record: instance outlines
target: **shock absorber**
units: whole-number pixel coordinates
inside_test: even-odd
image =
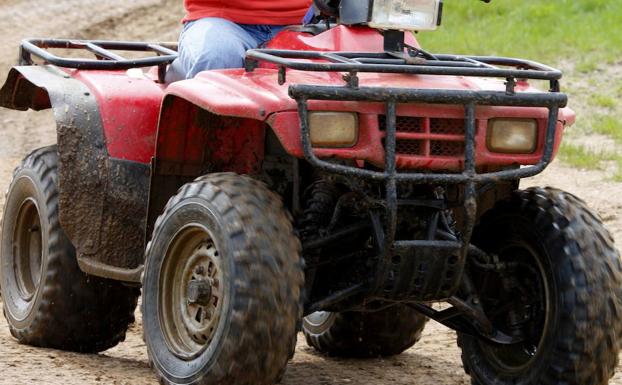
[[[301,240],[303,244],[318,238],[322,236],[322,230],[330,223],[340,192],[334,182],[327,178],[319,178],[307,188],[304,210],[301,218],[298,222],[298,226]],[[321,249],[314,250],[305,252],[304,257],[308,266],[315,266],[319,262],[321,255]],[[313,267],[307,269],[306,274],[306,287],[307,293],[310,293],[313,287],[315,275],[317,269]]]

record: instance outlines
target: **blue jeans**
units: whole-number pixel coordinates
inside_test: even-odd
[[[202,71],[213,69],[240,68],[244,66],[245,51],[260,46],[273,38],[285,26],[261,25],[251,25],[239,24],[220,18],[204,18],[185,23],[179,42],[179,56],[171,66],[167,74],[167,82],[192,78]]]

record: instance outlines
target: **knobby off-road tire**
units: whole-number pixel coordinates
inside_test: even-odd
[[[367,313],[359,312],[346,312],[340,313],[322,312],[314,313],[304,318],[303,331],[308,345],[324,353],[332,356],[362,358],[367,358],[397,355],[408,349],[418,342],[427,321],[426,317],[406,306],[398,305],[376,312]]]
[[[498,254],[502,260],[522,253],[531,254],[534,260],[532,271],[539,271],[545,291],[542,296],[546,305],[538,344],[527,357],[519,351],[484,343],[466,335],[459,335],[459,344],[462,348],[462,357],[465,369],[471,376],[474,385],[553,385],[557,384],[576,385],[605,385],[614,373],[620,348],[622,325],[622,266],[612,238],[598,217],[591,212],[583,201],[570,194],[554,189],[534,188],[516,192],[510,200],[502,202],[485,215],[476,231],[474,242],[485,251]],[[520,297],[520,293],[513,293],[509,299]],[[495,325],[504,330],[504,321]],[[530,287],[540,286],[532,280]],[[486,299],[482,301],[486,309]]]
[[[1,226],[1,262],[0,275],[4,312],[12,335],[24,344],[82,352],[99,352],[114,346],[124,340],[127,328],[134,320],[134,311],[139,293],[138,289],[127,287],[119,283],[85,275],[78,267],[74,248],[59,224],[58,187],[58,157],[56,145],[37,150],[28,156],[15,171],[6,198]]]
[[[153,237],[148,246],[143,288],[142,312],[148,353],[153,366],[163,383],[176,384],[265,385],[279,381],[292,354],[296,339],[296,326],[302,315],[302,296],[304,277],[300,242],[294,233],[290,218],[278,196],[267,189],[265,185],[248,177],[220,173],[206,176],[184,186],[168,203],[155,225]]]

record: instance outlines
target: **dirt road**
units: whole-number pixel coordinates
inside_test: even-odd
[[[181,0],[132,0],[64,0],[51,2],[42,0],[0,0],[0,76],[2,80],[17,54],[17,47],[20,39],[27,36],[41,36],[118,39],[176,40],[181,12]],[[300,337],[296,356],[289,366],[284,385],[374,384],[420,385],[427,384],[469,384],[468,377],[463,374],[454,334],[430,322],[421,343],[402,355],[393,359],[356,361],[328,359],[314,353]],[[18,345],[9,334],[3,317],[0,317],[0,384],[157,384],[147,364],[145,347],[142,341],[140,320],[132,327],[126,341],[117,347],[100,355],[81,355]],[[621,186],[607,181],[606,175],[596,172],[581,172],[555,163],[544,175],[526,183],[552,185],[577,193],[598,210],[614,233],[618,243],[622,246],[622,201]],[[50,113],[18,113],[0,109],[0,191],[4,191],[9,183],[11,171],[29,150],[55,142],[55,131]],[[617,375],[612,384],[622,385],[622,375]]]

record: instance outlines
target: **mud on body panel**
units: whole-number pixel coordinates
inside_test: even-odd
[[[53,108],[58,130],[58,145],[60,158],[59,175],[61,225],[77,249],[79,266],[89,274],[129,281],[138,281],[143,258],[144,242],[144,228],[149,178],[149,166],[138,163],[111,159],[108,154],[99,107],[89,88],[82,83],[70,77],[69,73],[47,66],[14,67],[6,83],[0,91],[0,106],[20,110]]]

